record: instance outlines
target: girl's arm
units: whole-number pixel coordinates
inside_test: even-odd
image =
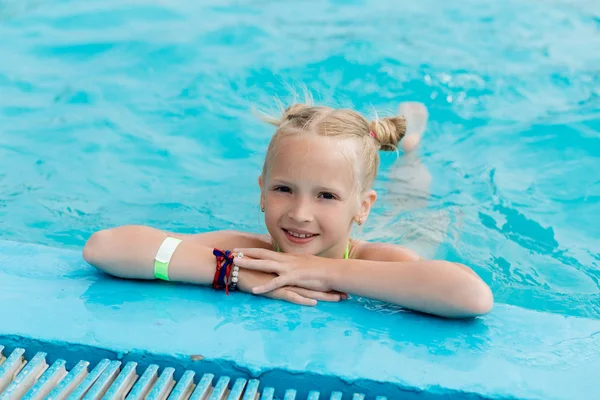
[[[169,264],[169,276],[172,281],[186,282],[206,285],[212,282],[215,266],[215,258],[212,254],[212,249],[197,243],[188,236],[173,234],[149,227],[141,226],[124,226],[97,232],[90,237],[83,250],[83,257],[88,263],[105,272],[118,277],[134,279],[154,279],[154,258],[162,242],[169,236],[175,237],[183,240],[174,253]]]
[[[472,270],[463,265],[445,261],[411,260],[398,260],[396,253],[408,256],[397,246],[389,246],[388,250],[383,249],[377,252],[376,259],[358,259],[344,260],[276,253],[265,249],[240,249],[244,254],[244,258],[235,263],[245,268],[274,273],[280,275],[268,283],[254,289],[253,293],[262,293],[284,285],[298,286],[315,290],[335,290],[395,304],[413,310],[450,318],[461,318],[472,317],[488,313],[493,305],[493,297],[490,289]]]
[[[392,293],[391,300],[379,299],[404,306],[411,309],[449,317],[474,316],[488,313],[493,306],[493,297],[490,289],[472,269],[461,264],[437,260],[425,260],[409,249],[394,244],[362,242],[355,242],[356,256],[359,266],[370,265],[366,267],[367,271],[375,269],[375,278],[382,281],[371,283],[361,291],[369,290],[372,295],[360,294],[360,289],[353,293],[372,298],[374,288],[380,291],[380,296],[385,296],[385,293]],[[355,272],[351,263],[347,272],[353,275],[351,279],[346,276],[332,278],[334,283],[346,286],[361,280],[366,272]],[[402,293],[392,288],[382,290],[384,285],[394,286],[400,280]],[[386,281],[386,274],[393,278]]]
[[[170,260],[168,273],[170,281],[208,285],[212,283],[216,266],[216,262],[212,246],[224,249],[231,249],[235,243],[242,243],[249,246],[267,246],[268,242],[261,239],[254,235],[231,231],[222,231],[196,235],[184,235],[169,233],[149,227],[141,226],[124,226],[94,233],[84,247],[83,256],[88,263],[105,272],[118,277],[133,279],[154,279],[154,258],[159,247],[167,236],[183,239]],[[316,305],[316,300],[329,301],[339,301],[344,295],[337,293],[326,293],[300,288],[282,288],[264,294],[269,297],[305,305]],[[238,288],[243,291],[250,292],[254,286],[258,286],[271,280],[275,275],[258,271],[240,270]]]
[[[327,267],[324,279],[333,290],[338,290],[399,305],[414,310],[450,318],[472,317],[489,313],[493,305],[493,298],[490,288],[470,269],[464,265],[438,260],[425,260],[406,262],[388,262],[361,260],[346,260],[345,262],[336,261]]]

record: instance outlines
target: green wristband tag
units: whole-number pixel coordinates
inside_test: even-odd
[[[155,260],[154,269],[154,274],[157,279],[166,280],[164,281],[169,281],[168,272],[168,263],[164,263],[157,260]]]
[[[169,281],[168,270],[170,261],[173,254],[177,247],[181,242],[181,240],[176,238],[171,237],[167,237],[163,242],[160,247],[157,253],[155,258],[154,269],[154,274],[156,278],[162,280]]]

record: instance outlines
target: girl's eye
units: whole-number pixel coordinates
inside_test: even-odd
[[[291,193],[291,189],[289,187],[285,186],[277,186],[273,188],[273,191],[277,192],[286,193]]]
[[[323,192],[319,194],[319,198],[320,197],[327,200],[336,200],[337,198],[335,195],[329,192]]]

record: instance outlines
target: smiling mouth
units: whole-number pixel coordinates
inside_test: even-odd
[[[296,239],[303,240],[310,239],[314,237],[318,236],[318,234],[306,233],[302,233],[289,230],[285,229],[282,230],[289,236]]]

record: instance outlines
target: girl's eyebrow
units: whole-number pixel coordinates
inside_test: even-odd
[[[281,184],[289,186],[293,186],[291,182],[285,181],[287,180],[274,178],[272,179],[271,180],[271,184]]]
[[[342,193],[344,191],[339,188],[333,187],[319,186],[315,188],[319,191],[328,192],[338,193]]]

